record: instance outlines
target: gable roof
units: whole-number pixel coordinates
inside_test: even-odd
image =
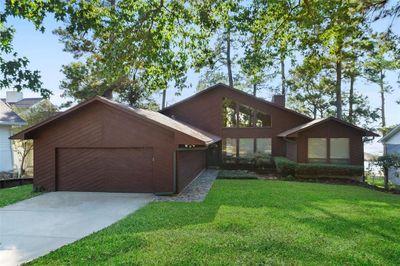
[[[1,101],[0,102],[0,125],[26,125],[27,123],[18,115],[14,112],[12,110],[8,105]]]
[[[394,136],[399,132],[400,132],[400,125],[397,126],[380,139],[379,142],[384,143],[391,139]]]
[[[327,117],[329,118],[324,118],[316,119],[307,123],[298,126],[291,129],[285,131],[279,134],[278,133],[278,137],[295,137],[299,132],[304,131],[320,124],[330,121],[334,121],[336,122],[352,128],[363,133],[364,136],[374,136],[372,137],[379,136],[379,135],[373,132],[356,126],[352,124],[342,120],[332,117]]]
[[[66,111],[51,117],[29,128],[18,133],[11,137],[11,139],[25,139],[28,134],[37,129],[77,110],[91,103],[96,101],[101,102],[110,106],[114,108],[118,109],[162,127],[175,132],[179,132],[185,134],[201,141],[206,145],[211,144],[220,140],[221,138],[204,131],[178,121],[168,117],[160,113],[152,111],[136,108],[110,100],[100,96],[96,96],[69,109]]]
[[[312,118],[300,113],[282,106],[272,102],[266,100],[255,96],[235,88],[227,85],[223,83],[217,83],[217,84],[207,88],[201,91],[196,93],[193,95],[173,104],[162,109],[162,110],[159,111],[162,112],[169,109],[179,105],[190,101],[196,98],[213,90],[214,90],[222,88],[231,90],[238,94],[252,99],[276,108],[280,109],[284,111],[289,112],[307,119],[312,120]]]

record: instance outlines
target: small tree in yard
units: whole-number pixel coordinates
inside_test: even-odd
[[[48,100],[45,100],[40,102],[34,106],[28,109],[20,108],[14,108],[15,112],[29,124],[23,127],[17,127],[12,130],[16,133],[34,125],[44,120],[57,113],[58,109]],[[20,159],[20,167],[18,175],[19,179],[24,176],[26,172],[25,166],[26,160],[28,156],[33,149],[33,140],[15,140],[13,144],[14,144],[14,149]]]
[[[380,156],[375,162],[376,165],[382,168],[382,169],[384,173],[384,186],[385,190],[388,190],[389,189],[388,184],[389,178],[388,173],[389,175],[389,169],[393,167],[394,168],[400,168],[400,154],[390,154],[388,155]]]

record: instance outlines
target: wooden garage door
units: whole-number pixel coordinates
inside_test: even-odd
[[[152,185],[153,159],[153,150],[150,148],[59,148],[57,151],[57,174],[56,178],[57,190],[62,191],[93,191],[116,192],[153,192]]]

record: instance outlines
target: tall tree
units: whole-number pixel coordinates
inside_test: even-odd
[[[386,79],[386,75],[387,71],[393,70],[400,69],[400,64],[399,62],[400,56],[398,47],[400,43],[397,37],[389,32],[377,34],[374,35],[374,48],[371,52],[365,64],[365,75],[368,80],[379,85],[379,89],[381,105],[380,107],[381,117],[381,126],[386,128],[386,114],[385,110],[386,100],[386,94],[391,93],[393,90],[391,86],[387,83]]]

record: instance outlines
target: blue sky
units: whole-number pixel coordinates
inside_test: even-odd
[[[37,32],[33,25],[25,20],[15,19],[9,19],[8,24],[14,26],[16,30],[15,38],[13,43],[14,49],[18,52],[19,56],[26,56],[30,61],[30,68],[40,70],[44,86],[52,91],[51,101],[56,104],[60,104],[66,101],[59,95],[63,92],[59,90],[59,82],[63,79],[63,75],[60,71],[62,65],[70,63],[73,59],[69,53],[63,52],[63,46],[58,40],[57,36],[52,34],[52,30],[56,28],[60,25],[51,17],[47,17],[44,22],[46,29],[45,33]],[[400,99],[400,90],[398,82],[397,84],[398,73],[392,72],[388,74],[388,82],[393,86],[394,90],[393,94],[387,97],[387,125],[400,124],[400,117],[398,114],[400,111],[400,106],[394,102]],[[363,94],[368,96],[372,106],[378,108],[380,104],[380,100],[378,92],[378,86],[361,80],[356,83],[356,89]],[[188,82],[193,86],[183,91],[180,96],[176,96],[173,89],[169,90],[167,94],[167,104],[169,105],[179,100],[187,97],[195,93],[195,87],[200,75],[191,71],[188,75]],[[374,30],[381,31],[387,27],[389,21],[381,21],[373,26]],[[393,29],[400,35],[400,19],[394,21]],[[24,91],[24,97],[40,96],[30,91]],[[260,94],[260,96],[270,100],[271,95],[268,91]],[[157,93],[154,97],[157,101],[161,101],[161,95]],[[5,97],[5,90],[0,90],[0,97]]]

